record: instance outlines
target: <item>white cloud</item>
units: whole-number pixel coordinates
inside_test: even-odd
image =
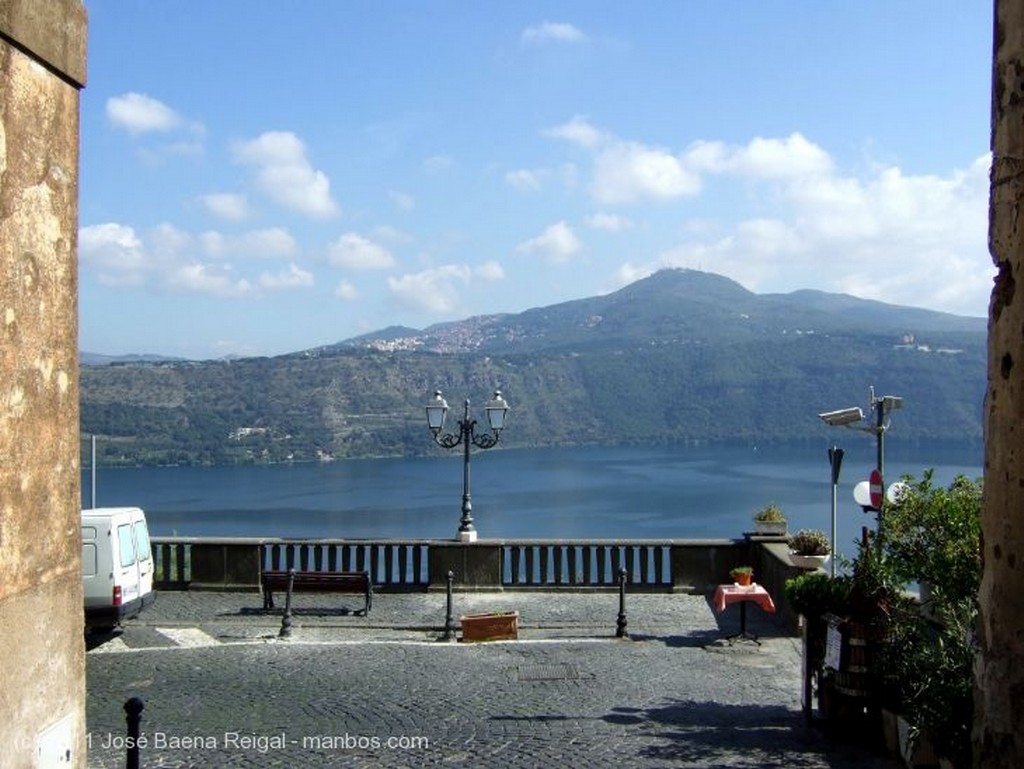
[[[586,149],[596,149],[608,139],[605,134],[595,127],[585,118],[581,116],[574,116],[569,122],[543,131],[543,135],[568,141]]]
[[[81,228],[79,235],[79,255],[83,265],[91,270],[96,270],[99,281],[107,285],[137,285],[143,282],[147,266],[143,244],[132,227],[116,223],[105,223]]]
[[[167,132],[175,130],[182,126],[184,121],[175,111],[161,101],[139,93],[130,92],[125,94],[109,98],[106,103],[106,115],[113,125],[135,135],[152,132]]]
[[[599,212],[586,218],[586,224],[593,229],[611,232],[621,232],[632,228],[633,224],[629,219],[617,215]]]
[[[630,203],[642,200],[666,200],[684,196],[695,196],[701,189],[700,177],[688,170],[678,158],[666,151],[632,143],[618,143],[601,151],[595,159],[592,193],[596,200],[604,204]]]
[[[108,223],[83,227],[79,234],[79,250],[84,276],[95,275],[96,280],[105,285],[148,285],[155,289],[236,298],[257,295],[259,289],[289,288],[312,285],[313,275],[293,264],[276,274],[265,272],[256,280],[239,273],[235,266],[224,261],[204,262],[198,256],[212,256],[220,261],[229,256],[254,257],[269,257],[295,254],[298,246],[286,231],[274,228],[227,236],[214,232],[206,232],[197,237],[168,223],[162,223],[142,236],[126,225]]]
[[[298,245],[288,231],[282,228],[269,228],[228,235],[215,231],[208,231],[201,234],[199,240],[206,255],[220,258],[236,255],[246,257],[261,257],[294,256],[298,250]]]
[[[691,240],[667,250],[649,263],[623,265],[618,275],[625,282],[665,266],[690,267],[724,274],[757,291],[782,292],[811,287],[900,304],[976,316],[985,315],[995,270],[987,251],[988,181],[989,157],[984,156],[967,167],[944,175],[907,175],[897,166],[875,169],[866,177],[840,176],[820,161],[803,164],[805,176],[787,179],[782,189],[781,207],[773,218],[746,219],[724,229],[715,239],[700,239],[708,230],[694,229]],[[778,182],[775,171],[764,176]]]
[[[525,43],[540,43],[549,41],[571,43],[577,43],[586,40],[586,35],[571,23],[545,21],[546,22],[526,28],[521,35],[521,40]]]
[[[264,132],[256,139],[236,144],[233,151],[236,162],[255,167],[257,183],[264,193],[280,205],[288,209],[316,219],[330,218],[337,214],[338,208],[330,194],[330,181],[324,173],[313,168],[308,161],[303,143],[294,133],[283,131]]]
[[[220,193],[212,193],[200,196],[200,201],[210,213],[219,218],[230,221],[243,221],[251,216],[251,211],[245,196],[240,194]]]
[[[285,289],[308,287],[314,285],[314,278],[312,273],[302,269],[292,262],[287,268],[276,273],[262,273],[259,280],[260,287],[270,290]]]
[[[539,235],[519,245],[516,250],[521,253],[542,255],[555,262],[565,262],[582,249],[582,244],[570,226],[563,220],[548,227]]]
[[[395,260],[389,251],[382,246],[356,233],[350,232],[342,235],[329,246],[328,259],[333,266],[357,270],[368,270],[387,269],[395,265]]]
[[[207,294],[224,298],[234,298],[247,296],[253,293],[253,286],[247,279],[234,277],[230,268],[226,266],[218,269],[196,262],[180,265],[167,276],[167,285],[174,290],[190,293]]]
[[[525,169],[521,169],[505,173],[505,182],[516,189],[526,191],[536,191],[541,189],[540,175],[538,172]]]
[[[472,277],[472,270],[464,265],[444,265],[417,273],[404,275],[398,278],[392,277],[388,279],[388,285],[392,295],[399,303],[412,309],[438,315],[450,314],[457,308],[459,299],[457,284],[468,285]]]
[[[505,278],[505,273],[501,264],[493,260],[491,260],[475,267],[473,271],[473,276],[485,282],[495,282]]]
[[[808,140],[800,133],[794,133],[784,139],[756,137],[745,146],[730,147],[721,142],[709,141],[696,142],[686,149],[683,158],[687,166],[695,171],[714,173],[729,173],[763,179],[786,179],[803,178],[828,174],[833,171],[833,161],[824,149]]]
[[[695,195],[702,189],[699,175],[686,164],[682,158],[665,149],[620,140],[594,126],[584,117],[576,116],[567,123],[544,131],[544,135],[565,140],[594,153],[593,176],[590,191],[595,199],[602,204],[634,203],[645,200],[665,200]]]
[[[415,198],[410,194],[398,191],[391,191],[388,193],[389,197],[397,208],[402,211],[410,211],[414,209],[416,204]]]
[[[334,293],[335,296],[345,301],[354,301],[358,299],[359,295],[354,285],[348,281],[342,281],[339,282],[335,288]]]

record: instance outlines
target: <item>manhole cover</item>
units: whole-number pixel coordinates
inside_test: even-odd
[[[518,671],[518,678],[519,682],[530,681],[544,681],[571,680],[579,678],[578,673],[574,667],[566,662],[557,664],[534,664],[519,666]]]

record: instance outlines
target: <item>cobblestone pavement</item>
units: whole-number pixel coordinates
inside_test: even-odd
[[[831,741],[804,722],[800,709],[800,645],[755,608],[748,613],[750,628],[761,634],[762,645],[722,642],[722,636],[737,631],[737,609],[716,616],[705,597],[690,595],[630,595],[627,599],[628,640],[616,638],[617,593],[456,593],[453,614],[515,609],[521,616],[519,641],[470,644],[439,641],[446,616],[445,594],[378,594],[368,617],[354,616],[341,608],[351,597],[297,595],[290,639],[280,639],[281,611],[264,612],[258,595],[235,593],[161,593],[156,604],[116,636],[89,638],[87,660],[89,768],[124,767],[125,701],[134,695],[144,698],[141,752],[143,767],[374,767],[378,766],[639,767],[896,767],[895,763],[857,746]]]

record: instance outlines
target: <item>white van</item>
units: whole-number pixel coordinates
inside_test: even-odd
[[[136,616],[154,600],[153,586],[153,561],[145,513],[136,507],[82,509],[81,527],[82,537],[82,563],[86,630],[112,628],[123,620]]]

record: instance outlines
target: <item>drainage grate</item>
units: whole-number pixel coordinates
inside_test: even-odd
[[[573,665],[566,663],[556,664],[535,664],[518,666],[518,681],[522,682],[529,681],[545,681],[574,680],[580,677]]]

